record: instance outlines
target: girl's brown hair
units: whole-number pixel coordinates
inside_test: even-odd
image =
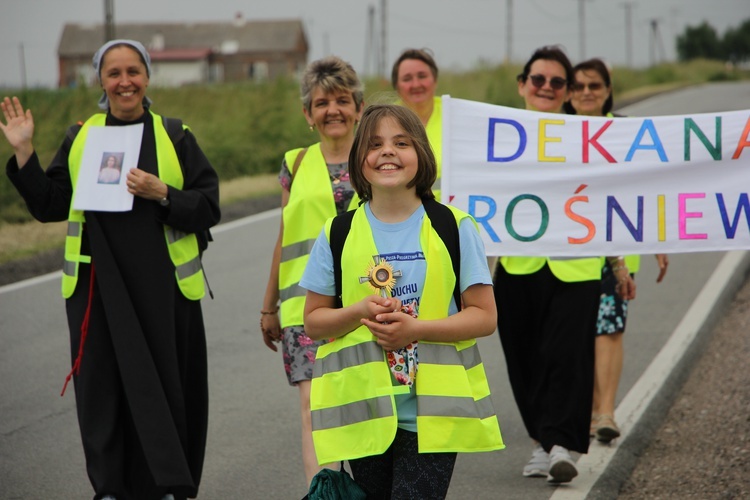
[[[365,177],[363,170],[370,147],[371,140],[377,133],[378,126],[383,119],[391,118],[403,129],[405,134],[411,141],[416,152],[418,161],[417,173],[406,187],[416,187],[416,193],[418,197],[423,199],[427,198],[434,199],[432,187],[437,177],[437,167],[435,157],[428,140],[425,129],[417,115],[406,107],[388,104],[378,104],[367,107],[364,112],[351,149],[348,162],[351,184],[362,201],[372,200],[372,187]]]

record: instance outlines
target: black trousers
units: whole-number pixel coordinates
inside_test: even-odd
[[[527,275],[511,275],[499,264],[496,269],[494,290],[498,311],[498,327],[514,397],[529,436],[540,443],[547,452],[556,444],[580,453],[586,453],[588,449],[594,378],[594,335],[599,303],[600,281],[564,282],[555,277],[547,265],[535,273]]]
[[[367,500],[406,499],[410,500],[433,499],[442,499],[446,497],[456,459],[457,453],[418,453],[417,433],[398,429],[394,441],[386,452],[382,455],[366,457],[349,461],[354,480],[367,494]]]

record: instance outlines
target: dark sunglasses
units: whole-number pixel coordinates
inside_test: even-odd
[[[531,82],[536,88],[542,88],[548,80],[545,76],[536,74],[538,75],[530,75],[528,78]],[[549,81],[551,88],[555,90],[560,90],[565,87],[567,82],[566,79],[559,77],[552,77]]]
[[[600,90],[604,88],[604,84],[600,82],[594,82],[586,84],[578,82],[575,82],[572,86],[573,91],[577,92],[581,92],[587,87],[591,92],[595,92]]]

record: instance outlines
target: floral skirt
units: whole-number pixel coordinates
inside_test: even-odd
[[[628,305],[628,301],[620,298],[616,291],[617,280],[612,271],[611,266],[607,263],[602,270],[601,291],[599,308],[597,322],[596,335],[608,335],[618,333],[624,333],[626,324]]]
[[[295,385],[301,381],[311,380],[313,373],[313,365],[318,347],[326,343],[327,340],[314,341],[307,336],[304,331],[304,327],[300,325],[283,328],[282,339],[282,352],[285,371],[290,385]]]

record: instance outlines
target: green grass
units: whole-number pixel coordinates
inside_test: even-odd
[[[262,174],[274,174],[278,171],[283,153],[291,148],[309,144],[317,139],[317,134],[310,132],[302,115],[298,84],[289,78],[261,84],[198,85],[175,88],[150,88],[149,95],[154,102],[153,109],[159,114],[181,118],[190,127],[223,181]],[[36,130],[34,144],[43,166],[50,163],[69,125],[86,119],[98,110],[96,105],[101,91],[93,87],[55,90],[6,90],[4,95],[18,95],[34,115]],[[445,71],[440,73],[438,94],[514,107],[522,106],[514,77],[522,70],[519,65],[479,65],[470,71],[460,73]],[[748,72],[741,73],[728,70],[720,62],[694,61],[688,64],[663,64],[646,70],[635,70],[615,67],[613,71],[615,98],[625,98],[638,89],[658,85],[686,85],[709,81],[721,81],[750,77]],[[4,174],[0,182],[0,222],[21,222],[30,220],[22,201]],[[387,101],[396,99],[388,81],[372,79],[365,82],[367,102]],[[13,154],[6,141],[0,137],[0,157],[4,161]]]

